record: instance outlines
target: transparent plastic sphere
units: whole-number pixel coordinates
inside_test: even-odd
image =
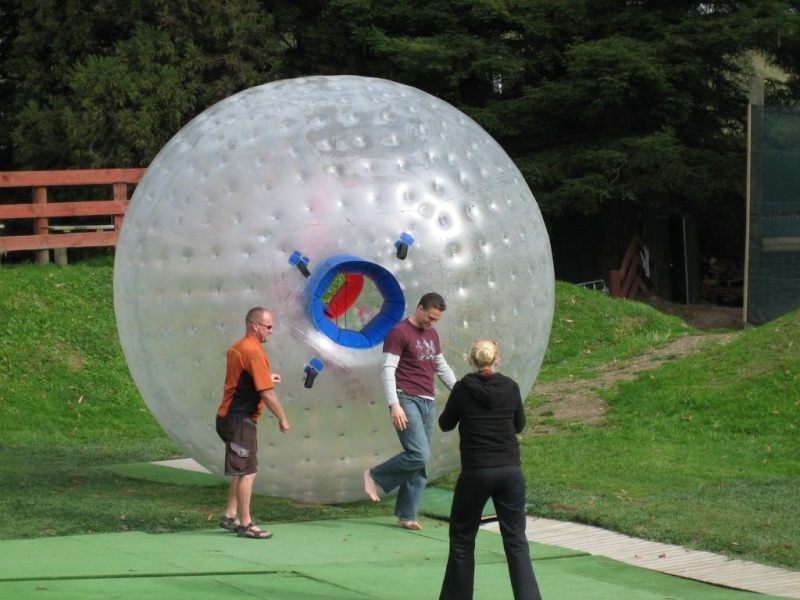
[[[276,389],[292,428],[283,435],[267,410],[259,424],[259,472],[254,491],[309,502],[342,503],[363,498],[363,471],[400,451],[380,384],[381,340],[392,323],[412,313],[424,292],[435,291],[446,297],[447,309],[437,326],[445,356],[459,378],[469,371],[465,356],[474,338],[498,340],[502,372],[516,380],[526,395],[538,374],[549,337],[554,305],[554,276],[548,235],[535,199],[512,160],[480,126],[452,106],[420,90],[385,80],[352,76],[330,76],[280,81],[248,89],[212,106],[181,129],[154,159],[135,191],[118,242],[114,273],[114,304],[121,343],[133,377],[149,409],[175,442],[209,471],[223,475],[223,445],[214,431],[215,414],[221,400],[227,347],[244,335],[246,311],[258,305],[272,311],[276,330],[265,347],[274,372],[283,376]],[[459,466],[458,434],[435,431],[428,474],[433,480]],[[437,380],[437,409],[442,410],[448,392]]]

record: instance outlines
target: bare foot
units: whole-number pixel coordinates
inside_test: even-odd
[[[378,495],[377,486],[376,482],[372,479],[369,468],[364,473],[364,488],[365,492],[370,499],[374,502],[379,502],[380,498]]]
[[[409,521],[400,519],[402,520],[398,520],[397,525],[398,527],[411,530],[421,530],[422,526],[418,522],[414,521]]]

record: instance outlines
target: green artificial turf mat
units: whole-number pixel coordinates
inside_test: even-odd
[[[453,495],[453,491],[432,487],[427,487],[424,491],[419,510],[420,514],[439,519],[448,520],[450,516],[450,511]],[[483,509],[483,518],[488,520],[497,516],[491,498]],[[396,498],[393,494],[393,496],[388,496],[381,501],[382,505],[394,507]]]
[[[0,584],[1,597],[17,600],[56,598],[60,600],[150,600],[249,600],[258,599],[281,600],[374,600],[373,596],[364,595],[360,592],[292,573],[262,575],[212,575],[177,577],[159,577],[82,580],[59,580],[29,581]]]
[[[137,532],[0,541],[0,598],[79,600],[111,599],[186,600],[257,598],[304,600],[376,599],[406,600],[410,597],[437,598],[448,554],[447,523],[427,518],[421,519],[422,531],[410,531],[396,528],[394,518],[380,517],[366,519],[347,519],[270,525],[275,537],[269,540],[243,539],[221,529],[165,534],[148,534]],[[564,548],[531,544],[535,570],[545,600],[770,600],[769,596],[736,591],[661,574],[601,557],[577,554]],[[476,600],[511,597],[508,573],[500,534],[481,530],[476,540]]]

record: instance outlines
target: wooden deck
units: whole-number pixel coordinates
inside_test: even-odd
[[[540,518],[528,517],[528,539],[534,542],[552,545],[606,557],[635,566],[725,587],[788,598],[800,598],[800,573],[746,561],[730,559],[724,556],[702,551],[692,550],[679,546],[647,541],[591,526]],[[482,528],[499,532],[497,521],[485,524]]]

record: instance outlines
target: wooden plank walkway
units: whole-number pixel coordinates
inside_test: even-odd
[[[643,540],[596,527],[529,516],[527,532],[529,541],[552,545],[605,557],[642,568],[730,588],[788,598],[800,598],[800,573],[741,560],[735,560],[724,556],[703,551],[692,550],[679,546]],[[483,529],[499,532],[499,524],[495,521],[484,524]]]
[[[153,462],[152,464],[169,467],[210,474],[211,472],[191,458],[183,458],[179,459],[175,459]]]

